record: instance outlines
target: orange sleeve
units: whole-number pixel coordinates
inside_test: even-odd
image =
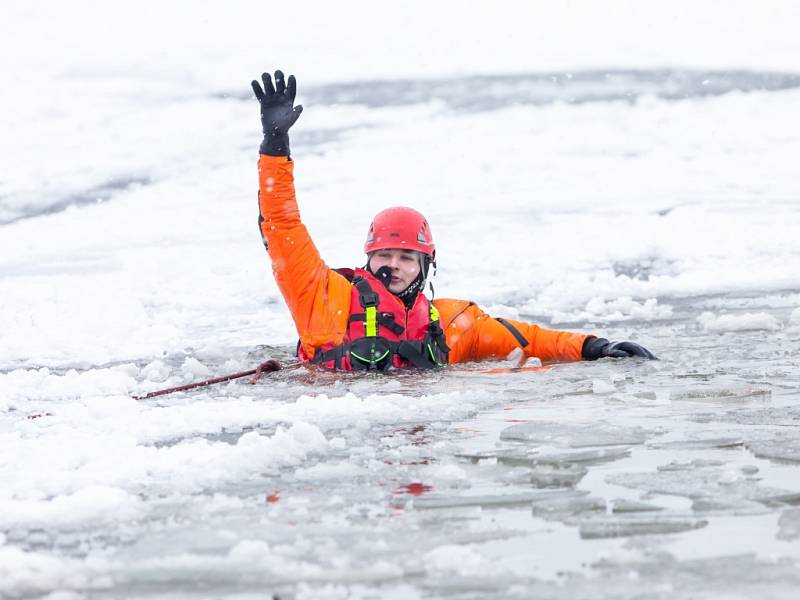
[[[520,343],[507,327],[481,310],[474,303],[462,300],[438,299],[433,301],[439,313],[447,344],[450,349],[449,360],[451,364],[473,361],[505,359],[514,349],[522,347]],[[536,357],[545,362],[582,360],[581,351],[587,335],[564,331],[546,329],[534,324],[511,320],[506,320],[529,342],[522,349],[525,357]]]
[[[289,158],[261,155],[258,162],[259,182],[259,223],[262,236],[272,262],[274,276],[291,313],[307,357],[313,356],[315,348],[328,344],[340,344],[346,330],[352,286],[348,280],[328,267],[321,258],[306,228],[301,221],[295,194],[293,171],[294,164]]]

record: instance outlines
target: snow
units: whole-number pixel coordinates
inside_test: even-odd
[[[485,569],[489,566],[488,561],[473,549],[456,545],[444,545],[436,548],[426,553],[423,558],[428,570],[432,571],[455,572],[461,575],[470,575]]]
[[[755,595],[749,572],[776,597],[793,597],[798,586],[797,513],[797,441],[800,339],[800,183],[795,172],[800,140],[795,114],[800,97],[800,8],[782,1],[574,2],[525,6],[507,0],[459,7],[413,0],[393,9],[363,2],[289,4],[142,2],[124,6],[78,1],[8,2],[0,32],[0,60],[9,82],[0,98],[0,580],[2,597],[193,597],[195,581],[215,597],[416,598],[480,590],[483,597],[626,597],[636,585],[670,585],[675,597]],[[662,360],[601,360],[498,375],[472,364],[443,373],[383,377],[312,373],[292,362],[296,334],[256,231],[256,162],[260,129],[249,81],[274,67],[297,75],[304,111],[291,137],[302,216],[329,265],[360,265],[362,237],[373,214],[386,205],[412,204],[427,214],[438,245],[437,296],[473,299],[494,315],[642,343]],[[286,366],[253,386],[245,380],[141,402],[130,396],[253,367],[273,356]],[[512,353],[500,367],[541,366]],[[609,507],[643,505],[655,512],[615,514]]]
[[[583,322],[587,321],[598,322],[608,322],[629,320],[633,319],[650,321],[667,318],[672,315],[672,306],[658,305],[658,298],[649,298],[640,303],[628,296],[623,296],[618,298],[607,300],[601,297],[594,297],[587,302],[584,310],[567,313],[554,312],[552,319],[553,323]]]
[[[142,516],[141,500],[121,489],[104,486],[91,485],[82,488],[71,495],[62,495],[49,499],[42,498],[3,503],[0,526],[10,529],[16,528],[35,529],[43,526],[51,529],[85,527],[109,527],[120,521],[132,520]]]

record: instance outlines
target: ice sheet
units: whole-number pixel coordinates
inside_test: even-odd
[[[13,2],[4,7],[0,59],[9,77],[0,106],[0,596],[60,598],[309,598],[638,598],[797,597],[798,416],[800,412],[800,227],[796,109],[800,96],[800,13],[788,2],[637,2],[536,5],[502,2],[461,9],[413,1],[395,9],[357,2],[331,4],[169,3]],[[261,127],[247,86],[262,70],[280,67],[297,74],[304,113],[292,137],[301,214],[328,264],[361,265],[360,244],[372,213],[389,204],[412,204],[429,216],[439,248],[437,295],[472,298],[498,315],[643,343],[660,359],[563,364],[540,372],[486,373],[482,364],[392,378],[312,372],[294,362],[295,331],[256,231],[255,163]],[[254,386],[242,381],[139,403],[130,396],[250,367],[272,356],[286,366]]]

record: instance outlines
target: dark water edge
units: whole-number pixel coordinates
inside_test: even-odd
[[[626,101],[632,103],[646,95],[675,101],[721,95],[733,92],[781,91],[800,87],[800,74],[781,72],[766,72],[746,70],[707,70],[661,69],[649,70],[609,69],[519,74],[480,75],[462,77],[423,79],[370,80],[301,87],[302,103],[309,105],[361,105],[371,108],[411,105],[439,100],[454,110],[471,112],[493,110],[511,105],[543,105],[555,103],[580,104],[591,102]],[[227,92],[215,96],[251,101],[251,93]]]
[[[635,70],[609,69],[517,74],[483,75],[419,79],[391,79],[302,86],[299,101],[308,106],[360,105],[371,109],[414,105],[436,101],[455,112],[484,112],[512,106],[539,106],[557,103],[576,105],[594,102],[626,102],[632,104],[647,96],[669,101],[678,101],[718,96],[734,92],[774,92],[800,88],[800,73],[742,70],[697,70],[675,69]],[[96,183],[92,187],[56,198],[47,203],[28,204],[12,197],[0,197],[0,226],[26,219],[60,212],[68,208],[110,200],[118,193],[134,186],[149,185],[152,180],[146,176],[121,176]],[[303,129],[293,136],[294,147],[310,152],[340,136],[344,131],[316,130]],[[214,92],[211,97],[224,102],[253,101],[250,93],[237,90]]]
[[[48,205],[24,205],[17,207],[4,206],[3,198],[0,198],[0,226],[11,224],[24,219],[53,214],[61,212],[69,208],[101,203],[111,199],[117,194],[135,188],[150,185],[153,181],[148,177],[125,176],[111,178],[88,189],[67,195],[56,199]]]

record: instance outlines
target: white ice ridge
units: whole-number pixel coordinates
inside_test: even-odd
[[[779,330],[781,326],[777,319],[772,315],[765,313],[761,313],[727,314],[717,315],[711,312],[704,312],[696,318],[704,330],[710,332],[714,332],[764,330],[771,331]]]
[[[623,297],[607,300],[602,297],[594,297],[587,302],[583,310],[565,312],[561,311],[555,311],[552,318],[553,323],[565,322],[586,321],[613,322],[631,320],[640,320],[649,321],[666,318],[672,315],[673,308],[669,305],[660,304],[656,298],[649,298],[643,301],[638,301],[630,297]]]

